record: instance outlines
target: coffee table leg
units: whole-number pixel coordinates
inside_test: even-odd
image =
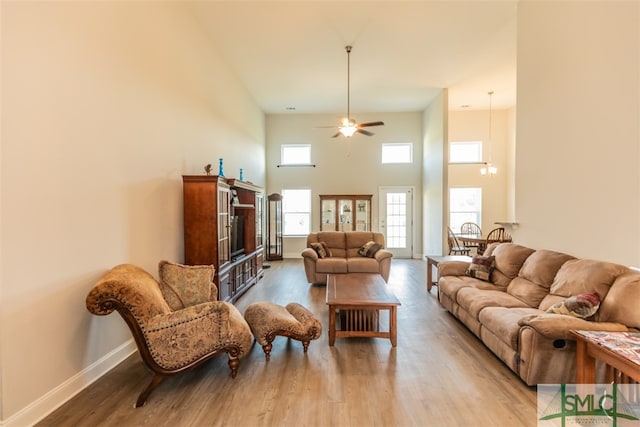
[[[329,308],[329,345],[334,347],[336,330],[336,311],[334,307],[330,305]]]
[[[389,327],[390,335],[390,339],[392,346],[392,347],[396,347],[397,343],[397,330],[396,326],[397,322],[397,317],[396,308],[397,307],[393,306],[390,309],[390,323]]]
[[[428,257],[427,259],[427,292],[431,293],[430,292],[433,285],[432,269],[434,264],[432,262]]]

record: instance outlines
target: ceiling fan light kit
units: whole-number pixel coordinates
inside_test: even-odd
[[[359,133],[368,136],[374,135],[373,133],[363,129],[363,127],[380,126],[385,124],[381,121],[358,124],[355,120],[350,117],[350,54],[353,46],[347,45],[345,49],[347,53],[347,117],[341,119],[338,129],[339,131],[333,135],[333,139],[343,134],[348,139],[356,133]]]

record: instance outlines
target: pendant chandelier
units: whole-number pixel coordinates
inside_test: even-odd
[[[492,96],[494,91],[488,92],[489,98],[489,127],[488,150],[488,162],[484,162],[483,167],[481,167],[480,172],[482,176],[493,176],[497,174],[497,168],[491,163],[492,157]]]

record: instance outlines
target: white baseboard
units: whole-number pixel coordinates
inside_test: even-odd
[[[134,340],[130,339],[80,372],[50,391],[15,414],[4,421],[0,420],[0,426],[13,427],[31,426],[44,418],[76,395],[132,354],[137,350]]]

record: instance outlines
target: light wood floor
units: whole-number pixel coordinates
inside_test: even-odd
[[[425,288],[426,263],[422,261],[393,259],[389,284],[402,303],[398,310],[398,346],[392,349],[389,340],[377,338],[337,339],[334,348],[329,347],[327,335],[328,319],[324,286],[311,286],[306,283],[301,259],[274,262],[261,281],[244,295],[236,304],[241,312],[252,302],[266,300],[281,304],[295,300],[306,306],[322,319],[324,330],[321,339],[312,341],[306,356],[300,342],[277,337],[274,343],[270,362],[266,363],[261,346],[254,345],[249,355],[242,359],[237,378],[230,379],[226,356],[217,357],[192,372],[167,379],[153,392],[143,408],[133,409],[133,403],[151,378],[136,353],[41,422],[41,426],[219,426],[536,426],[536,391],[525,385],[462,325],[438,304],[435,287],[429,295]]]

